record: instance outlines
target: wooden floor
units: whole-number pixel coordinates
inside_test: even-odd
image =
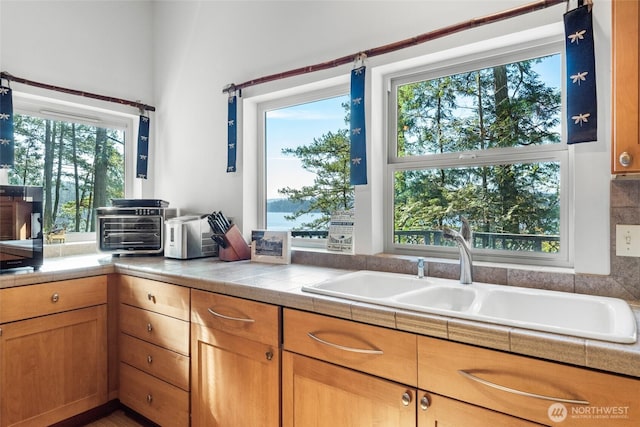
[[[129,417],[121,410],[117,410],[107,417],[96,421],[86,425],[86,427],[141,427],[144,425],[137,422],[133,419]]]

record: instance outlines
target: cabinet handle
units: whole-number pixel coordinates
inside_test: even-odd
[[[148,300],[153,302],[154,304],[156,303],[156,299],[155,295],[154,295],[150,293],[148,293],[147,296]]]
[[[153,400],[153,396],[150,394],[148,394],[146,398],[148,404],[151,404]]]
[[[251,323],[255,322],[255,320],[250,318],[239,318],[227,316],[216,312],[210,308],[207,308],[208,312],[214,316],[224,319],[228,320],[244,322]]]
[[[590,403],[584,400],[579,400],[560,398],[532,393],[519,390],[496,384],[486,380],[482,379],[463,370],[458,370],[458,373],[471,380],[477,382],[486,386],[517,395],[539,399],[563,403],[582,405],[589,405]]]
[[[425,395],[421,398],[420,403],[420,408],[424,411],[425,411],[429,408],[430,404],[429,400],[427,395]]]
[[[621,166],[626,167],[630,166],[632,162],[632,157],[628,152],[624,152],[620,154],[619,158],[619,162]]]
[[[274,355],[272,351],[270,350],[265,353],[266,360],[270,361],[272,360]]]
[[[147,326],[147,330],[150,334],[153,330],[153,327],[151,323],[148,323]]]
[[[149,365],[151,365],[153,361],[153,359],[151,355],[148,355],[147,357],[147,361]]]
[[[407,391],[403,393],[401,400],[403,405],[408,407],[412,400],[412,396],[410,392],[408,391]]]
[[[55,293],[51,296],[51,300],[53,303],[57,303],[59,300],[59,295],[57,292]]]
[[[320,343],[336,349],[357,353],[375,355],[384,355],[383,351],[378,349],[363,349],[355,348],[344,346],[326,341],[319,338],[312,333],[308,331],[308,336],[312,339]]]

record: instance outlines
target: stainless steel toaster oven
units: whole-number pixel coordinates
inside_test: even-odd
[[[123,254],[161,254],[164,249],[164,221],[169,213],[167,208],[159,207],[106,207],[96,209],[96,216],[98,221],[97,232],[98,249],[102,252],[106,252],[118,255]]]

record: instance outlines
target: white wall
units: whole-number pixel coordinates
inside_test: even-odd
[[[221,92],[224,85],[322,62],[523,4],[530,0],[316,1],[58,1],[0,1],[0,68],[17,75],[45,82],[130,99],[140,99],[157,107],[151,152],[153,163],[145,195],[166,199],[174,206],[201,212],[221,209],[249,229],[255,217],[254,155],[242,150],[255,150],[255,137],[240,141],[238,173],[226,174],[226,98]],[[577,216],[572,220],[580,227],[576,235],[576,271],[608,274],[609,219],[610,51],[610,3],[605,0],[596,3],[594,18],[600,37],[597,42],[600,125],[599,142],[576,147]],[[371,59],[367,65],[373,67],[559,21],[566,8],[561,4],[529,15],[482,27],[392,54]],[[284,88],[348,74],[351,66],[344,67],[245,89],[243,93],[246,107],[254,108],[250,101]],[[382,203],[363,189],[357,191],[374,205]],[[367,252],[374,252],[380,243],[368,242]]]
[[[144,0],[128,1],[93,0],[89,1],[45,0],[38,1],[0,0],[0,69],[15,76],[52,85],[135,101],[139,100],[145,104],[154,105],[153,69],[152,2]],[[136,116],[140,113],[136,108],[45,90],[13,82],[11,86],[16,96],[22,93],[53,98],[73,103],[80,103]],[[136,181],[136,195],[152,196],[153,183]],[[131,135],[134,142],[137,135],[137,129],[131,129]]]

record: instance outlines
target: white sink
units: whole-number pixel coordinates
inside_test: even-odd
[[[420,279],[410,275],[362,270],[347,274],[323,283],[302,287],[303,291],[423,312],[575,336],[621,343],[635,343],[637,338],[636,319],[628,304],[621,299],[543,290],[476,283],[463,285],[454,280],[431,278]]]

